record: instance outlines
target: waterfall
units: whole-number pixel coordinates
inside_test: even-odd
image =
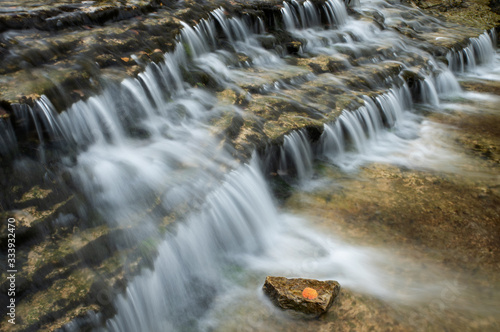
[[[115,304],[117,312],[117,316],[106,323],[109,331],[153,331],[174,330],[188,326],[195,331],[196,320],[207,309],[217,293],[225,288],[225,277],[221,272],[228,264],[238,264],[232,257],[241,253],[250,253],[262,250],[269,245],[266,240],[266,233],[271,232],[278,219],[277,213],[265,182],[256,164],[243,166],[229,174],[220,187],[208,195],[200,213],[191,215],[185,222],[179,225],[175,235],[169,236],[160,245],[154,271],[149,271],[133,281],[127,288],[126,294],[119,296]]]
[[[362,44],[359,42],[366,41],[376,42],[371,46],[376,48],[378,36],[381,30],[372,23],[353,20],[349,18],[345,5],[342,1],[334,0],[329,0],[320,6],[320,10],[313,10],[314,6],[308,2],[301,4],[293,1],[291,5],[283,1],[283,7],[281,10],[286,28],[291,35],[302,43],[300,54],[325,54],[330,56],[334,56],[339,53],[355,54],[357,56],[362,56],[365,52],[370,53],[366,44]],[[326,23],[327,29],[319,23],[323,21]],[[339,58],[345,61],[347,68],[350,63],[341,57]],[[325,19],[321,20],[321,15],[324,15]]]
[[[311,178],[313,173],[312,165],[313,157],[311,146],[307,136],[307,133],[304,129],[299,131],[295,131],[290,134],[285,136],[283,145],[280,154],[280,164],[278,173],[282,174],[285,178],[295,175],[299,183],[303,183]]]
[[[353,144],[356,150],[362,153],[366,151],[366,142],[367,138],[361,122],[360,121],[363,117],[363,112],[353,112],[345,111],[339,116],[339,120],[342,124],[342,126],[347,133]]]
[[[448,70],[444,70],[435,77],[435,84],[436,90],[439,96],[446,96],[453,95],[458,93],[462,90],[455,76]]]
[[[237,41],[244,41],[248,38],[250,34],[250,30],[246,26],[240,19],[236,18],[230,18],[228,19],[222,8],[212,11],[212,15],[221,26],[226,37],[227,37],[231,44],[233,44]]]
[[[281,51],[262,46],[258,34],[267,31],[262,18],[252,21],[228,16],[223,8],[216,9],[194,26],[183,22],[174,51],[165,54],[162,62],[149,64],[138,76],[107,87],[99,94],[77,102],[59,115],[47,97],[43,96],[32,106],[16,106],[13,118],[0,119],[0,155],[7,155],[16,152],[18,134],[37,133],[39,145],[39,159],[44,163],[48,158],[45,150],[51,143],[58,143],[70,152],[59,155],[61,167],[70,177],[76,193],[85,197],[85,207],[112,227],[122,229],[138,226],[141,230],[123,242],[134,243],[153,234],[159,239],[158,254],[151,269],[131,278],[124,292],[114,299],[115,317],[106,317],[106,329],[113,331],[154,331],[199,330],[198,321],[210,309],[213,302],[230,287],[225,271],[246,267],[240,257],[246,255],[265,255],[279,261],[268,253],[275,248],[270,234],[276,234],[281,219],[255,157],[250,164],[240,164],[237,148],[231,150],[222,139],[212,132],[214,122],[221,120],[235,121],[234,114],[244,114],[242,122],[255,122],[255,127],[243,126],[243,131],[262,130],[272,142],[265,126],[273,121],[279,124],[289,105],[297,106],[299,116],[291,106],[291,117],[302,129],[286,132],[282,146],[272,146],[277,152],[277,173],[287,182],[301,186],[314,178],[314,158],[324,159],[346,170],[361,160],[381,161],[377,145],[400,152],[408,148],[408,142],[418,136],[419,115],[411,112],[413,105],[410,89],[398,74],[404,57],[410,58],[411,66],[421,66],[424,79],[414,82],[422,102],[437,108],[441,98],[462,91],[451,71],[463,72],[493,61],[493,46],[488,33],[472,39],[465,49],[448,53],[449,70],[434,61],[431,55],[414,47],[413,42],[390,29],[383,30],[371,22],[350,18],[343,1],[331,0],[318,4],[308,0],[301,3],[294,0],[280,7],[287,40],[295,39],[302,44],[298,57],[288,56],[284,46]],[[228,88],[246,98],[244,102],[226,101],[219,97]],[[352,77],[373,68],[375,82],[358,83]],[[313,63],[297,62],[312,54],[327,63],[317,72]],[[172,232],[161,234],[164,218],[176,214]],[[266,113],[276,100],[285,103],[284,110]],[[345,68],[357,68],[339,74],[332,67],[338,59]],[[390,61],[401,63],[388,76],[382,65],[394,65]],[[316,234],[310,233],[304,242],[311,247]],[[365,102],[356,109],[350,101]],[[340,111],[340,115],[332,122],[325,123]],[[314,123],[314,127],[304,128],[303,123]],[[199,77],[206,78],[210,83],[205,85]],[[308,137],[315,129],[318,137]],[[13,128],[15,121],[23,124]],[[260,90],[261,96],[251,94]]]
[[[328,0],[323,4],[323,8],[327,16],[330,26],[336,26],[338,27],[344,25],[348,20],[348,16],[346,8],[343,2],[336,0]]]
[[[259,67],[274,67],[278,65],[284,65],[283,60],[275,53],[264,49],[252,31],[250,26],[241,19],[236,17],[229,18],[224,13],[222,9],[217,9],[212,12],[212,15],[223,28],[224,34],[235,52],[248,56],[252,64]]]
[[[235,163],[226,151],[218,149],[218,142],[205,127],[205,123],[211,118],[220,114],[220,109],[215,106],[217,99],[207,91],[190,87],[182,78],[182,68],[186,66],[186,52],[184,42],[195,56],[210,49],[202,38],[209,29],[209,23],[204,23],[205,29],[185,28],[174,52],[165,54],[163,63],[150,65],[136,79],[126,79],[119,85],[108,88],[99,95],[76,103],[63,113],[56,115],[53,107],[46,98],[39,99],[35,108],[30,109],[42,147],[45,141],[44,133],[52,139],[63,139],[66,146],[73,146],[78,153],[73,160],[63,158],[69,173],[95,209],[111,225],[126,225],[140,221],[140,211],[149,210],[156,201],[166,212],[184,204],[197,205],[223,175],[223,168],[233,168]],[[161,216],[150,215],[143,222],[154,224]]]
[[[292,31],[296,29],[299,24],[299,23],[295,9],[288,2],[284,1],[283,4],[283,8],[281,8],[281,11],[285,25],[287,29],[287,30]]]
[[[487,32],[486,32],[476,38],[471,38],[471,42],[474,53],[474,58],[479,59],[476,61],[480,64],[490,64],[493,60],[494,50],[494,46],[490,36]]]
[[[302,184],[311,178],[313,173],[312,166],[314,157],[324,158],[336,164],[350,164],[344,157],[348,151],[354,151],[358,154],[371,154],[369,150],[373,144],[377,143],[379,136],[389,128],[395,128],[403,125],[401,136],[407,135],[411,137],[412,133],[404,132],[407,130],[402,123],[406,116],[407,110],[411,109],[412,103],[412,98],[407,85],[397,88],[393,88],[388,92],[373,98],[364,97],[365,105],[353,111],[344,110],[335,122],[325,124],[319,142],[314,144],[317,148],[316,156],[312,152],[312,145],[308,138],[306,131],[302,130],[293,132],[285,137],[280,154],[280,163],[278,173],[287,178],[292,174],[296,176],[298,182]]]
[[[218,47],[219,40],[214,22],[219,24],[234,51],[247,55],[255,66],[272,68],[285,63],[276,53],[263,49],[249,26],[241,18],[228,18],[223,9],[219,8],[213,11],[208,19],[202,19],[194,28],[184,23],[174,52],[165,54],[164,62],[149,65],[135,80],[125,80],[118,89],[118,93],[126,102],[107,103],[99,96],[90,98],[91,102],[78,102],[58,116],[46,96],[35,102],[35,111],[25,104],[29,120],[14,108],[14,115],[9,123],[19,123],[30,122],[37,133],[40,143],[39,154],[44,155],[46,137],[60,141],[61,145],[74,144],[84,146],[95,140],[111,140],[115,141],[126,134],[118,132],[122,126],[113,127],[122,106],[127,109],[125,118],[119,117],[119,122],[126,121],[125,128],[134,127],[134,131],[143,130],[136,126],[134,119],[145,113],[162,116],[169,112],[163,105],[164,101],[177,94],[185,93],[186,84],[182,76],[182,68],[186,68],[188,58],[194,59],[195,65],[213,78],[221,85],[242,91],[234,82],[244,76],[228,69],[228,62],[234,61],[234,56],[219,51],[216,55],[209,53]],[[281,10],[286,27],[303,42],[302,51],[314,54],[327,54],[333,57],[338,53],[337,48],[345,48],[360,56],[366,49],[359,42],[368,41],[377,48],[377,34],[381,32],[373,24],[349,19],[344,3],[337,0],[329,0],[319,7],[308,1],[303,3],[293,2],[284,2]],[[492,40],[495,36],[495,30],[483,34],[476,38],[471,38],[470,44],[461,51],[450,51],[447,55],[450,70],[461,72],[468,70],[475,70],[477,64],[492,62],[494,50]],[[450,90],[459,91],[458,86],[451,78],[451,74],[444,72],[435,79],[435,86],[432,90],[432,82],[428,81],[422,85],[428,102],[435,105],[436,101],[434,90],[440,95]],[[1,154],[17,150],[17,140],[12,138],[12,130],[7,129],[1,132],[2,140],[12,146],[1,148]],[[342,26],[341,30],[320,28],[323,14],[331,27]],[[264,31],[263,20],[258,19],[259,31]],[[11,127],[6,120],[2,120],[4,129]],[[403,43],[398,39],[394,47],[399,49]],[[348,68],[350,62],[340,57]],[[96,111],[96,107],[104,107],[103,111]],[[152,130],[154,126],[148,126],[147,131]],[[139,127],[147,126],[144,121]],[[105,91],[102,95],[113,94]],[[82,110],[85,115],[77,114]]]
[[[466,71],[474,72],[478,64],[488,64],[493,61],[494,51],[494,46],[493,41],[495,37],[494,33],[485,32],[476,38],[470,38],[470,44],[461,50],[453,50],[447,53],[447,59],[450,70],[462,73]]]
[[[404,109],[404,104],[409,102],[405,102],[402,98],[407,98],[408,95],[399,93],[398,90],[393,88],[387,93],[375,97],[375,101],[379,106],[380,110],[382,111],[384,123],[389,127],[393,127],[396,123],[401,117],[402,112]],[[405,87],[401,87],[403,88],[398,89],[405,89]]]
[[[181,22],[183,29],[181,30],[180,39],[187,47],[187,51],[193,58],[197,58],[201,55],[210,51],[207,41],[212,39],[206,35],[207,30],[202,29],[199,27],[207,25],[206,21],[202,19],[202,22],[193,28],[189,25],[184,22]]]
[[[341,121],[335,121],[334,123],[324,124],[324,130],[321,137],[320,143],[319,154],[328,160],[336,160],[341,159],[345,150],[345,143],[342,125]]]
[[[320,12],[316,6],[311,1],[307,1],[300,3],[294,0],[290,3],[284,1],[281,11],[285,25],[288,31],[292,32],[297,29],[318,28],[321,26],[321,21]],[[326,16],[328,23],[331,27],[339,27],[345,24],[348,19],[346,8],[343,2],[336,0],[328,0],[321,7]]]
[[[316,7],[311,1],[308,0],[303,3],[304,11],[304,16],[303,21],[307,27],[319,26],[321,23],[320,17]]]
[[[365,96],[365,105],[354,111],[344,110],[334,123],[328,123],[324,125],[324,130],[320,138],[318,153],[320,158],[325,158],[334,163],[343,162],[345,153],[353,148],[358,154],[368,153],[368,141],[376,141],[378,136],[384,131],[386,127],[395,127],[404,115],[405,105],[411,104],[411,97],[408,93],[407,86],[399,88],[395,88],[384,94],[377,96],[372,99]],[[351,142],[352,148],[346,143]]]
[[[422,81],[420,81],[421,89],[421,98],[423,103],[425,103],[436,106],[439,105],[439,99],[437,90],[432,77],[427,77]]]

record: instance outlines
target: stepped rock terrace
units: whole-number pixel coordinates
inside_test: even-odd
[[[386,276],[396,258],[320,234],[286,211],[302,214],[297,196],[324,192],[317,179],[347,174],[369,163],[385,163],[406,169],[435,170],[434,161],[449,155],[447,150],[427,151],[417,142],[426,137],[427,119],[446,112],[449,103],[472,103],[474,95],[465,101],[456,101],[470,82],[467,74],[483,79],[486,70],[497,67],[496,29],[478,29],[445,22],[409,5],[379,1],[344,2],[332,1],[208,2],[121,1],[119,5],[105,1],[4,4],[0,13],[1,89],[0,149],[3,188],[1,199],[3,214],[17,219],[18,264],[17,323],[13,327],[4,319],[1,326],[20,331],[61,329],[67,331],[88,329],[114,331],[238,330],[227,318],[248,307],[252,318],[266,302],[250,290],[260,276],[287,272],[298,277],[328,279],[339,277],[348,286],[343,301],[359,297],[357,291],[377,299],[366,302],[383,313],[383,301],[413,304],[442,288],[437,282],[423,285],[395,272],[396,285],[410,283],[395,295]],[[488,188],[485,223],[493,237],[498,228],[492,227],[498,195]],[[288,330],[294,323],[282,317],[266,328],[254,322],[247,324],[259,330]],[[493,329],[497,323],[486,309],[470,322],[484,321]],[[331,327],[332,315],[325,322],[298,324],[306,330]],[[400,330],[415,329],[414,322],[403,319],[396,324]],[[486,246],[494,256],[498,250],[484,234]],[[484,87],[498,94],[494,77]],[[488,160],[496,160],[495,148],[487,147]],[[441,327],[454,328],[454,315]],[[317,264],[303,265],[312,254]],[[376,321],[375,326],[383,330],[388,322]],[[458,173],[440,164],[443,172]]]

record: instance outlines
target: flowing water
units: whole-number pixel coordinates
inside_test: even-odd
[[[223,9],[216,10],[193,27],[185,23],[174,52],[165,54],[163,63],[149,65],[137,78],[128,79],[58,114],[47,98],[41,98],[33,109],[19,106],[15,115],[35,127],[40,144],[37,157],[43,162],[57,150],[63,167],[87,203],[86,209],[99,216],[111,227],[129,227],[140,224],[141,231],[127,239],[130,243],[160,232],[158,226],[166,215],[178,215],[175,230],[164,234],[151,268],[132,278],[122,293],[110,304],[117,311],[114,316],[92,326],[97,331],[189,331],[250,330],[267,331],[292,330],[295,323],[303,329],[317,328],[298,323],[272,308],[259,290],[266,275],[338,280],[343,287],[395,305],[420,305],[454,281],[436,271],[418,275],[418,265],[386,248],[374,248],[342,239],[341,235],[316,228],[305,210],[295,214],[280,206],[270,190],[267,175],[266,156],[254,154],[246,164],[240,164],[233,149],[221,143],[220,136],[214,135],[213,123],[227,114],[245,114],[245,107],[226,101],[211,90],[189,82],[185,72],[200,73],[214,81],[219,89],[231,89],[252,106],[260,96],[307,106],[313,118],[323,121],[323,132],[315,139],[306,128],[288,133],[278,151],[276,173],[296,191],[312,192],[333,184],[315,170],[319,161],[345,174],[352,174],[365,164],[380,163],[415,169],[457,173],[461,171],[460,157],[446,140],[447,127],[428,119],[428,113],[445,113],[450,109],[466,108],[464,101],[485,98],[496,104],[496,97],[479,94],[463,94],[456,78],[498,80],[500,67],[489,32],[472,39],[468,47],[448,53],[448,67],[422,49],[415,40],[404,37],[393,29],[383,29],[361,15],[349,15],[344,4],[336,0],[329,0],[321,4],[309,2],[284,2],[280,12],[285,29],[301,44],[295,53],[298,58],[329,57],[345,70],[342,75],[313,72],[306,66],[297,66],[285,48],[265,48],[264,41],[275,38],[267,33],[263,22],[227,16]],[[419,12],[377,1],[363,1],[354,7],[358,13],[377,13],[385,18],[385,24],[402,21],[416,29],[439,26],[440,22]],[[395,64],[408,71],[419,65],[418,80],[407,83],[400,77],[374,75],[354,91],[352,81],[362,68],[367,72]],[[335,119],[328,120],[323,108],[329,107],[314,94],[329,95],[329,86],[360,100],[360,105],[343,110]],[[6,155],[17,150],[16,136],[9,122],[1,122],[1,153]],[[79,330],[80,321],[72,321],[65,330]],[[217,30],[224,36],[224,45],[220,44]]]

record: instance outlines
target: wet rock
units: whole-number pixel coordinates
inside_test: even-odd
[[[492,10],[495,13],[500,15],[500,0],[491,0],[488,5]]]
[[[262,289],[275,305],[283,309],[292,310],[309,315],[318,316],[328,311],[340,291],[340,286],[337,282],[332,280],[322,281],[311,279],[301,279],[303,278],[290,279],[283,277],[276,277],[268,276]]]
[[[302,42],[298,41],[293,41],[286,44],[286,46],[287,50],[289,54],[297,54],[299,53],[302,46]]]

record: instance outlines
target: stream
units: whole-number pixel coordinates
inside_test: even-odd
[[[435,182],[499,184],[498,168],[486,169],[457,143],[461,135],[449,118],[482,115],[497,117],[500,96],[486,92],[474,92],[463,88],[467,83],[493,85],[500,81],[500,55],[495,51],[495,31],[486,31],[461,50],[455,50],[437,60],[422,43],[391,28],[384,29],[368,16],[383,17],[385,25],[407,27],[431,35],[430,39],[447,38],[445,24],[417,10],[383,1],[363,1],[351,4],[355,12],[337,0],[323,2],[284,2],[280,10],[285,31],[301,44],[296,47],[263,47],[279,37],[267,33],[269,21],[230,16],[220,7],[194,26],[184,23],[174,52],[164,54],[164,62],[151,64],[136,78],[126,79],[58,114],[47,97],[40,98],[34,108],[18,108],[15,115],[33,122],[40,143],[36,158],[43,163],[57,156],[59,168],[84,203],[79,215],[96,216],[112,229],[135,229],[116,242],[118,250],[155,235],[155,253],[145,253],[152,265],[131,278],[109,305],[115,312],[107,317],[94,311],[63,326],[65,332],[89,328],[95,331],[300,331],[367,330],[460,330],[493,330],[498,327],[498,295],[499,280],[444,266],[438,249],[416,249],[405,234],[385,227],[383,201],[399,200],[397,192],[391,193],[392,179],[423,181],[431,176]],[[303,321],[274,307],[260,290],[267,275],[336,280],[342,285],[342,298],[324,317]],[[216,128],[221,118],[236,116],[272,137],[272,112],[286,112],[300,109],[287,120],[292,124],[280,142],[268,150],[259,148],[243,156]],[[3,124],[2,147],[16,144],[11,131]],[[208,79],[217,89],[193,83],[190,75]],[[349,327],[338,321],[346,315],[358,323]],[[366,218],[373,221],[358,228],[353,220]],[[323,69],[322,58],[339,72]],[[363,197],[380,208],[363,207]],[[442,190],[428,186],[430,196]],[[317,59],[316,67],[301,62]],[[311,121],[321,131],[311,129],[306,122]],[[20,157],[18,167],[30,167]],[[220,91],[232,91],[229,99]]]

